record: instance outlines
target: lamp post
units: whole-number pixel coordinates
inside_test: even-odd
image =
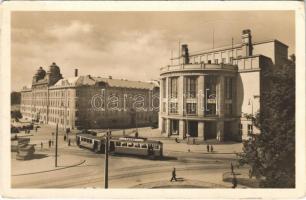
[[[104,183],[105,189],[108,189],[108,162],[109,146],[109,138],[111,134],[111,131],[110,133],[109,128],[106,134],[105,143],[105,159],[104,174]]]
[[[251,129],[251,133],[253,136],[253,100],[254,99],[250,98],[248,104],[249,105],[251,105],[251,127],[252,125]]]
[[[56,124],[56,137],[55,152],[55,167],[59,166],[57,164],[58,150],[58,124]]]

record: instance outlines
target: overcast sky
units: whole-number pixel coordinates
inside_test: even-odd
[[[295,34],[294,13],[284,11],[256,12],[251,12],[12,12],[12,52],[11,56],[12,62],[12,90],[18,91],[25,85],[31,84],[32,77],[40,65],[47,70],[52,62],[56,62],[64,77],[74,76],[74,68],[79,68],[79,75],[89,75],[106,77],[111,75],[115,78],[145,81],[159,78],[159,68],[170,63],[171,49],[177,56],[179,42],[188,44],[190,52],[212,48],[212,34],[214,29],[215,47],[226,45],[231,45],[231,38],[234,37],[234,43],[241,43],[241,30],[251,28],[253,41],[258,41],[270,39],[277,39],[289,46],[289,54],[295,53]]]

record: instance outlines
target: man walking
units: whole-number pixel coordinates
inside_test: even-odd
[[[176,176],[176,170],[177,169],[173,168],[172,175],[172,177],[170,181],[172,182],[173,180],[176,181],[177,181]]]
[[[207,144],[207,152],[209,152],[209,144]]]

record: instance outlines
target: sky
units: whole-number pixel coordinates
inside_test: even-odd
[[[213,32],[214,34],[214,47],[218,47],[230,45],[233,37],[235,44],[241,42],[241,33],[243,29],[251,29],[253,42],[272,39],[277,39],[289,46],[289,55],[295,52],[295,26],[294,13],[290,11],[213,11],[169,12],[46,12],[29,12],[14,11],[11,17],[11,49],[12,91],[20,91],[24,85],[30,85],[34,74],[40,66],[47,70],[53,61],[59,66],[64,77],[74,76],[74,69],[79,68],[79,75],[88,75],[106,77],[110,76],[114,78],[143,81],[155,80],[159,78],[159,68],[170,64],[171,52],[173,52],[173,56],[177,56],[179,52],[179,44],[188,44],[189,52],[193,52],[213,48]]]

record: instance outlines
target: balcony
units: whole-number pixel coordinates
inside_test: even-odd
[[[238,67],[236,65],[226,64],[220,63],[222,64],[214,64],[200,63],[198,64],[187,64],[173,65],[169,65],[165,67],[160,68],[160,71],[161,75],[167,73],[171,72],[190,71],[213,71],[213,70],[220,71],[225,71],[236,72],[238,71]]]

